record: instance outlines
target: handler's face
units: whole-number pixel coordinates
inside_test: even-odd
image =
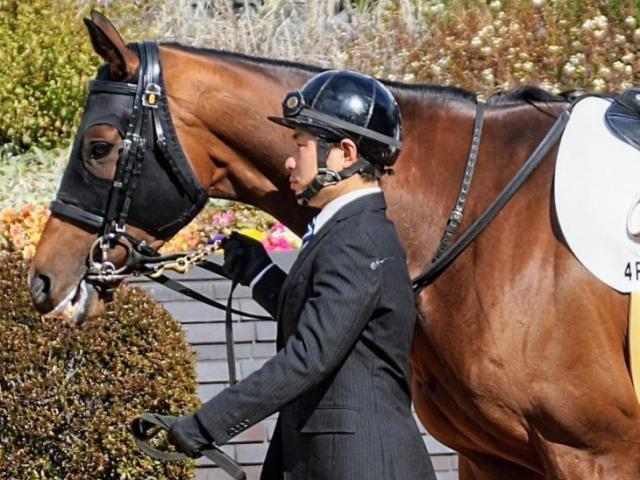
[[[309,133],[301,129],[294,129],[293,138],[296,144],[296,148],[293,154],[285,160],[285,167],[289,173],[290,188],[297,194],[301,193],[311,182],[317,173],[318,166],[317,163],[317,145],[315,137]]]

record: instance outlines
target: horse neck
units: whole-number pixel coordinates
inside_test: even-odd
[[[201,53],[164,45],[161,50],[163,71],[172,118],[182,147],[202,183],[208,190],[211,197],[236,200],[256,206],[273,215],[298,233],[303,231],[311,212],[297,205],[289,188],[287,173],[284,168],[284,161],[293,149],[291,131],[268,121],[267,116],[281,116],[281,102],[287,92],[300,86],[315,72],[281,66],[276,63],[254,61],[242,56],[211,51]]]

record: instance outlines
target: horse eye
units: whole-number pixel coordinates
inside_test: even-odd
[[[90,154],[92,159],[98,159],[103,157],[110,153],[112,146],[110,143],[102,141],[98,141],[96,142],[92,142],[90,146]]]

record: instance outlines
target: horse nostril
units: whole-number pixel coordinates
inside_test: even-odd
[[[51,280],[49,276],[40,272],[35,272],[31,279],[29,287],[32,299],[35,305],[39,310],[49,308],[48,302],[51,292]]]
[[[39,283],[41,284],[41,292],[48,295],[50,293],[51,281],[49,277],[47,275],[43,274],[38,274],[37,278]]]

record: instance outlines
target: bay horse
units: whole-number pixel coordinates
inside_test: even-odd
[[[419,314],[412,353],[413,399],[419,418],[434,437],[460,453],[459,475],[462,480],[640,479],[640,411],[629,373],[625,343],[628,298],[601,283],[571,255],[556,224],[552,194],[555,148],[522,188],[481,235],[432,286],[422,291],[417,299]],[[296,205],[282,162],[294,147],[289,131],[265,120],[270,115],[279,115],[284,94],[303,85],[319,69],[295,63],[255,58],[237,54],[163,43],[159,53],[170,114],[180,146],[197,179],[211,197],[240,200],[265,210],[300,234],[313,212]],[[408,255],[410,271],[415,277],[430,263],[455,201],[469,150],[476,109],[476,96],[457,88],[422,85],[412,86],[388,82],[403,115],[404,147],[393,174],[381,182],[388,202],[388,216],[394,221]],[[570,105],[534,87],[492,96],[487,105],[478,160],[463,229],[487,207],[542,139],[555,120]],[[46,315],[73,303],[78,321],[101,312],[105,293],[83,279],[95,233],[55,213],[48,221],[31,265],[29,285],[35,306]],[[87,24],[95,50],[106,62],[110,81],[126,81],[136,77],[141,60],[106,18],[94,12]],[[97,176],[113,178],[123,139],[113,124],[94,125],[79,139],[83,166]],[[164,241],[133,225],[126,231],[157,249]],[[145,208],[161,209],[163,198],[151,198]],[[123,252],[116,252],[112,261],[122,261]]]

